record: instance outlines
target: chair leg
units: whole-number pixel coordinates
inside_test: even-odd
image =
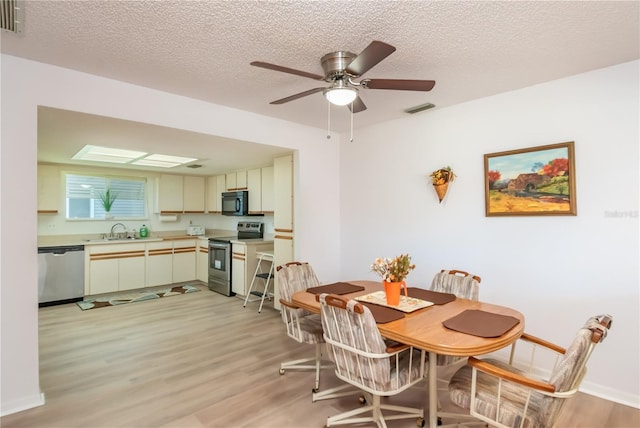
[[[424,419],[424,413],[423,409],[413,408],[388,404],[381,404],[381,397],[377,395],[366,394],[367,399],[371,404],[327,418],[326,427],[345,424],[353,424],[367,422],[375,422],[378,427],[387,428],[385,420],[395,420],[411,418]],[[371,412],[371,416],[355,417],[367,412]],[[394,412],[394,414],[384,415],[383,410]]]
[[[313,357],[290,361],[281,363],[280,368],[280,374],[283,375],[286,370],[314,370],[315,376],[315,381],[313,391],[316,392],[319,388],[320,374],[320,370],[333,367],[331,364],[324,364],[321,358],[322,354],[322,344],[318,342],[315,346],[315,356]]]

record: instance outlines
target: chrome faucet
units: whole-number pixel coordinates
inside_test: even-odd
[[[123,229],[122,235],[123,233],[126,238],[126,236],[127,230],[125,225],[121,223],[117,223],[112,226],[110,234],[110,237],[120,237],[120,233],[116,236],[114,232],[114,231],[118,225],[119,226]]]

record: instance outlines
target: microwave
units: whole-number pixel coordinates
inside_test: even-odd
[[[236,191],[232,192],[226,192],[222,193],[222,214],[230,216],[244,216],[248,215],[248,191]]]

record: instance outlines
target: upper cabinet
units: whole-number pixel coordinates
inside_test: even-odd
[[[287,156],[276,158],[274,160],[274,227],[277,232],[293,232],[293,155],[287,155]]]
[[[239,171],[226,174],[226,190],[229,191],[247,190],[247,171],[245,170],[243,171]]]
[[[175,214],[182,213],[204,213],[205,197],[205,178],[197,176],[186,176],[163,174],[156,180],[156,201],[157,203],[156,212],[161,213]]]
[[[37,183],[38,189],[37,197],[38,195],[38,213],[58,214],[59,210],[61,190],[60,187],[61,183],[60,174],[58,167],[49,165],[38,165]]]
[[[271,166],[261,168],[261,194],[262,212],[266,214],[273,214],[275,209],[274,206],[274,168],[275,167]]]
[[[184,203],[183,199],[184,193],[184,176],[162,174],[157,180],[156,192],[157,212],[162,213],[182,213],[184,208]]]
[[[205,177],[201,176],[184,176],[183,213],[205,213]]]
[[[220,175],[218,176],[212,176],[207,178],[206,205],[206,211],[209,213],[221,213],[221,202],[222,194],[226,189],[226,175]]]
[[[273,214],[274,210],[274,200],[273,193],[274,181],[273,166],[247,170],[247,184],[249,200],[249,214]]]
[[[261,175],[261,169],[257,169],[247,170],[247,180],[248,200],[248,204],[249,214],[258,214],[262,213],[262,205],[261,184],[262,180]]]

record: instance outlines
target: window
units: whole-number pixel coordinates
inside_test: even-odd
[[[133,219],[146,218],[145,189],[146,180],[142,178],[97,176],[66,174],[66,219],[104,219],[108,217],[101,199],[107,191],[115,198],[111,207],[110,216],[119,219]]]

